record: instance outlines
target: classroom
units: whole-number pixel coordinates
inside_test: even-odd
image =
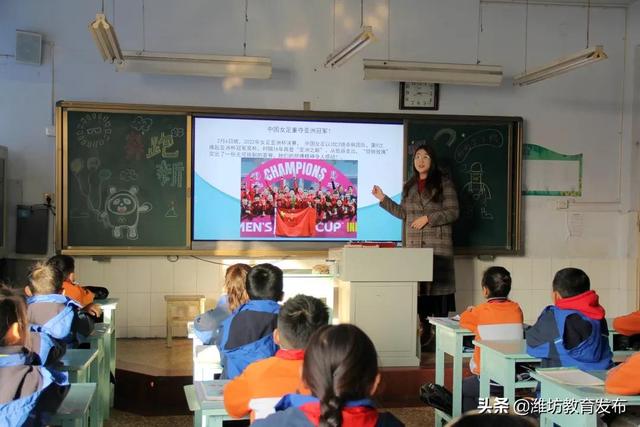
[[[408,274],[424,270],[431,277],[439,253],[369,254],[362,258],[355,251],[362,240],[406,242],[412,236],[399,219],[375,232],[365,224],[351,225],[348,208],[357,188],[359,219],[366,204],[376,207],[375,220],[392,220],[378,205],[372,186],[389,178],[396,203],[422,139],[440,144],[438,154],[458,162],[456,188],[461,206],[451,270],[455,309],[449,301],[444,317],[485,302],[481,280],[489,266],[503,266],[512,276],[510,299],[520,304],[525,324],[533,325],[544,308],[553,304],[551,283],[557,271],[569,267],[585,271],[609,320],[640,309],[640,141],[640,2],[633,0],[337,0],[318,1],[122,0],[71,1],[3,0],[0,5],[0,124],[5,136],[0,143],[2,214],[0,280],[17,289],[26,286],[28,267],[61,252],[74,257],[78,282],[107,288],[117,307],[109,341],[116,386],[101,407],[109,407],[112,425],[136,410],[122,402],[132,396],[126,382],[160,375],[150,365],[134,373],[139,357],[162,359],[182,350],[181,361],[159,369],[192,380],[192,346],[185,321],[173,328],[170,308],[187,296],[196,296],[183,318],[214,308],[222,293],[228,265],[272,263],[284,271],[285,299],[298,294],[312,295],[328,303],[333,321],[361,325],[376,345],[381,367],[421,371],[414,381],[438,382],[438,356],[420,352],[415,308],[420,279]],[[344,196],[344,222],[326,222],[318,208],[318,240],[269,241],[281,223],[237,215],[237,231],[225,230],[226,200],[215,191],[232,187],[238,201],[252,185],[285,188],[286,178],[292,185],[328,182]],[[321,135],[328,132],[336,139],[371,142],[371,151],[355,160],[348,156],[327,162],[300,154],[340,149],[311,145],[281,164],[254,153],[260,138],[280,138],[279,121]],[[519,75],[599,45],[607,58],[531,83],[517,84]],[[173,415],[188,426],[193,423],[182,385],[162,391],[166,408],[177,408],[174,413],[154,413],[150,403],[134,422],[154,423]],[[127,58],[104,61],[88,27],[103,13]],[[461,226],[470,217],[493,220],[504,228],[486,232],[505,237],[497,245],[464,238],[474,230]],[[237,155],[238,177],[223,172],[234,133],[257,141]],[[135,226],[125,222],[105,205],[123,194],[136,200]],[[201,54],[237,61],[212,75],[194,75]],[[414,81],[380,65],[378,76],[372,61],[420,63]],[[358,292],[336,280],[399,283],[398,288],[368,288]],[[139,60],[159,53],[193,60],[150,71],[160,60]],[[363,279],[350,278],[341,262],[351,255],[362,264]],[[394,307],[391,317],[376,319],[373,295]],[[340,63],[333,54],[359,37],[362,45]],[[473,156],[452,149],[454,142],[470,152],[503,153],[505,161],[488,155],[473,164]],[[383,403],[404,401],[406,392],[388,385]],[[471,133],[495,130],[501,139],[464,140]],[[376,150],[395,157],[393,162],[367,163]],[[432,80],[419,74],[436,64],[446,70]],[[486,67],[494,74],[479,82],[463,81]],[[24,217],[37,211],[44,215],[37,228]],[[463,203],[461,194],[481,188],[482,208],[476,194]],[[140,155],[139,177],[126,163]],[[457,372],[447,357],[443,365],[446,376]],[[97,187],[103,208],[87,193]],[[211,135],[216,126],[226,126],[216,142]],[[417,390],[405,407],[419,406]],[[431,426],[435,411],[422,405]],[[410,251],[412,244],[379,251]],[[371,311],[357,321],[357,306]],[[103,153],[77,160],[85,150]],[[174,335],[172,348],[165,347],[168,331]],[[263,120],[270,127],[260,134],[256,130]],[[390,277],[374,280],[366,271]],[[459,375],[468,375],[466,360]],[[351,241],[354,247],[335,251]],[[211,191],[205,183],[220,183]],[[405,425],[424,425],[412,419]]]

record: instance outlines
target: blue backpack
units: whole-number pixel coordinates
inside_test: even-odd
[[[76,309],[81,308],[77,302],[63,295],[57,294],[52,294],[48,295],[38,295],[27,298],[27,305],[45,302],[62,304],[66,307],[55,316],[50,319],[43,325],[37,325],[31,324],[31,330],[37,332],[42,332],[47,334],[54,338],[62,341],[68,344],[76,342],[76,338],[71,329],[75,316]]]
[[[42,380],[42,385],[41,389],[31,395],[0,405],[0,426],[39,426],[47,424],[49,414],[36,413],[35,410],[39,399],[46,389],[53,384],[62,385],[68,385],[68,378],[66,374],[61,372],[52,372],[45,368],[33,365],[32,369],[39,370]],[[0,368],[5,367],[29,365],[29,355],[24,353],[7,355],[0,355]]]
[[[601,325],[599,320],[592,319],[586,316],[579,311],[575,310],[558,309],[553,307],[554,315],[560,336],[553,342],[556,348],[561,362],[561,366],[573,366],[585,371],[598,370],[607,370],[613,366],[612,359],[613,354],[609,345],[608,338],[601,329]],[[576,347],[568,350],[564,345],[562,337],[567,317],[573,314],[577,314],[585,321],[589,322],[592,327],[590,336]]]

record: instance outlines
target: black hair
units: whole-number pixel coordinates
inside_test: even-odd
[[[452,427],[533,427],[538,424],[532,419],[528,417],[520,415],[485,413],[474,414],[467,414],[451,424]]]
[[[20,329],[20,335],[23,340],[26,339],[28,326],[26,305],[24,299],[9,288],[2,284],[0,284],[0,346],[6,346],[5,338],[11,326],[17,322]]]
[[[499,297],[506,298],[508,295],[511,289],[512,280],[509,271],[500,266],[491,266],[483,273],[482,282],[482,287],[486,287],[489,292],[488,298],[495,298]]]
[[[61,271],[63,275],[65,280],[69,277],[70,274],[75,272],[75,262],[72,256],[64,255],[56,255],[48,259],[47,264],[51,265],[55,267]]]
[[[312,334],[319,328],[328,324],[329,318],[329,313],[327,305],[319,299],[311,296],[303,295],[298,295],[287,300],[283,305],[278,315],[277,326],[281,339],[293,349],[305,349]]]
[[[565,268],[558,271],[555,275],[553,281],[553,290],[559,293],[562,298],[566,298],[575,296],[590,290],[590,280],[586,273],[582,270],[577,268]]]
[[[348,324],[321,327],[311,338],[305,352],[302,376],[303,381],[309,388],[314,396],[320,400],[320,415],[318,427],[337,427],[342,425],[342,409],[347,401],[361,399],[370,397],[378,374],[377,354],[374,345],[369,337],[360,329],[354,325]]]
[[[246,283],[247,292],[251,300],[267,300],[280,301],[283,296],[283,273],[281,269],[269,263],[263,263],[252,267],[247,276]]]
[[[432,200],[436,202],[441,202],[443,197],[442,180],[442,173],[439,168],[435,151],[430,145],[422,144],[415,148],[412,158],[412,169],[413,173],[409,180],[404,184],[402,192],[402,197],[406,197],[411,187],[418,184],[419,177],[419,173],[415,167],[414,159],[416,154],[419,150],[425,151],[431,159],[431,164],[427,173],[425,190],[428,194],[432,194]]]

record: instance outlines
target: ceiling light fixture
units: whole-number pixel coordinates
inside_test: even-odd
[[[229,56],[198,54],[172,53],[123,51],[124,62],[116,64],[116,69],[120,71],[153,74],[178,75],[187,75],[211,77],[234,77],[260,79],[270,79],[272,74],[272,66],[271,59],[265,57]]]
[[[514,86],[523,86],[535,83],[545,79],[560,75],[577,68],[596,62],[609,58],[604,51],[603,46],[599,45],[594,47],[588,48],[574,54],[560,58],[549,64],[533,69],[527,71],[514,77],[513,82]]]
[[[352,57],[375,39],[371,26],[364,26],[359,34],[346,45],[337,51],[329,55],[324,65],[332,68],[340,66],[347,62]]]
[[[384,60],[364,59],[364,80],[378,80],[408,82],[425,82],[445,84],[462,85],[500,86],[502,79],[502,66],[496,65],[438,63]]]
[[[103,13],[96,14],[96,19],[89,24],[88,28],[104,61],[115,62],[123,62],[123,57],[114,28],[107,20]]]

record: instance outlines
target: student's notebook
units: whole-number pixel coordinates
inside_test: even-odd
[[[604,381],[601,379],[579,369],[557,369],[552,370],[538,370],[537,372],[539,375],[551,378],[560,383],[577,386],[600,386],[604,385]]]
[[[231,380],[215,380],[211,381],[202,381],[197,383],[202,393],[202,397],[206,400],[223,400],[223,390],[225,386]]]

